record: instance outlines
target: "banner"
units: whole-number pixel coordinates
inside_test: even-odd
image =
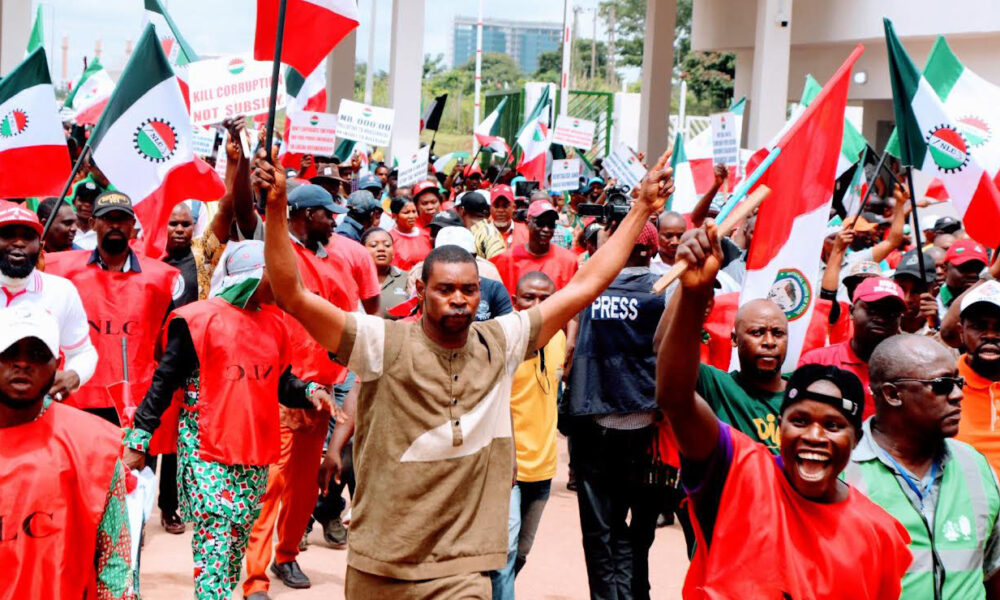
[[[711,118],[713,158],[715,164],[723,164],[728,168],[731,174],[735,174],[738,169],[739,161],[739,151],[740,125],[735,114],[728,112],[712,114]]]
[[[312,154],[322,156],[333,156],[337,143],[336,136],[338,115],[330,113],[298,113],[291,124],[287,151],[294,153]]]
[[[223,119],[230,118],[240,115],[252,116],[268,112],[271,81],[272,63],[255,61],[237,56],[194,62],[189,65],[190,105],[191,118],[194,125],[211,125],[221,123]],[[276,109],[284,108],[287,103],[283,76],[279,79]]]
[[[552,143],[560,144],[588,150],[592,147],[596,126],[596,122],[563,115],[558,115],[552,139]]]
[[[388,146],[391,138],[391,133],[394,117],[394,110],[389,108],[375,107],[344,99],[340,103],[336,128],[338,138],[360,142],[373,146]]]
[[[610,176],[616,179],[619,185],[627,185],[630,189],[634,189],[646,174],[646,169],[632,150],[625,143],[620,143],[605,159],[603,163],[604,168]]]
[[[553,160],[551,170],[551,182],[550,189],[557,192],[572,191],[580,188],[580,177],[582,170],[582,165],[580,159],[574,158],[575,159]]]
[[[411,154],[399,158],[398,171],[398,187],[409,187],[415,184],[428,179],[429,146],[425,146]]]
[[[192,138],[192,150],[194,154],[203,157],[207,157],[211,156],[218,136],[218,132],[215,128],[205,129],[201,127],[194,127]]]

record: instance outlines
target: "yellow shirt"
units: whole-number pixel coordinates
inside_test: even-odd
[[[534,482],[551,479],[556,475],[557,452],[556,438],[557,406],[559,376],[557,371],[561,371],[566,356],[566,336],[560,330],[540,352],[522,363],[515,373],[512,384],[511,403],[517,464],[517,481]],[[545,372],[543,372],[540,353],[544,353]]]

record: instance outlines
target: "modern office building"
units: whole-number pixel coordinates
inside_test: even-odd
[[[534,73],[538,66],[538,57],[541,53],[559,49],[562,25],[558,23],[500,20],[483,20],[483,51],[507,54],[513,58],[523,73]],[[475,57],[476,45],[476,18],[457,16],[454,21],[450,58],[452,66],[458,66]]]

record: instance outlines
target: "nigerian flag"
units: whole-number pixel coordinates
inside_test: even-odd
[[[505,156],[509,153],[509,148],[504,138],[500,134],[501,117],[504,111],[507,101],[507,97],[504,97],[496,107],[474,130],[474,136],[478,144],[485,147],[497,154]]]
[[[971,73],[940,43],[935,46],[936,54],[930,58],[923,74],[919,72],[896,35],[890,19],[884,19],[898,139],[895,149],[903,164],[912,166],[942,181],[956,210],[962,217],[967,233],[977,241],[995,249],[1000,243],[1000,194],[998,176],[1000,168],[1000,147],[991,135],[1000,125],[1000,97],[995,88]]]

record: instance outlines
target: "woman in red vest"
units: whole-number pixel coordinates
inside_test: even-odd
[[[0,599],[13,600],[43,598],[78,600],[85,598],[128,599],[134,598],[128,521],[125,506],[125,473],[119,460],[120,430],[98,417],[52,401],[46,394],[55,377],[59,360],[59,328],[54,318],[38,306],[26,305],[0,310]]]
[[[664,322],[657,362],[657,396],[680,448],[682,479],[690,500],[689,509],[698,545],[682,590],[684,599],[735,598],[849,599],[894,600],[900,597],[902,577],[911,561],[907,530],[882,509],[838,478],[860,436],[865,395],[859,380],[852,374],[832,366],[806,365],[789,378],[781,408],[779,457],[774,457],[767,448],[718,420],[708,403],[694,392],[699,364],[698,349],[671,342],[698,337],[705,298],[710,297],[722,257],[716,226],[710,222],[704,229],[689,230],[676,256],[690,265],[681,278],[681,285]]]
[[[394,252],[393,265],[404,271],[408,271],[416,264],[422,262],[432,249],[430,238],[427,230],[418,226],[418,214],[415,202],[412,198],[402,197],[393,199],[390,204],[391,211],[396,222],[396,227],[389,232],[393,240]]]
[[[184,389],[184,398],[177,429],[178,481],[181,513],[195,526],[192,540],[196,598],[229,598],[237,583],[251,528],[260,511],[260,502],[266,488],[269,465],[276,462],[280,453],[279,403],[292,408],[332,408],[329,394],[317,384],[307,384],[290,373],[290,343],[282,314],[273,304],[273,295],[264,270],[263,241],[229,243],[213,278],[211,298],[184,306],[167,317],[162,356],[147,394],[136,412],[134,427],[125,434],[125,463],[134,469],[141,466],[151,438],[178,387]]]

